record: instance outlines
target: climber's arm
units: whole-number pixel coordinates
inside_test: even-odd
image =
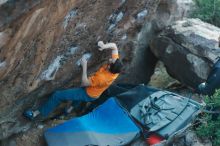
[[[85,86],[90,86],[91,83],[90,82],[87,75],[87,62],[86,58],[82,58],[81,60],[82,70],[83,68],[82,76],[82,80],[81,85],[87,87]]]
[[[108,43],[104,44],[101,40],[100,42],[99,40],[98,45],[100,47],[99,50],[101,51],[107,49],[112,49],[112,57],[113,61],[117,60],[119,57],[118,48],[116,44],[114,43]]]

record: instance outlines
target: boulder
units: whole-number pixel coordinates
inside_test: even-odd
[[[198,84],[204,81],[207,77],[213,65],[216,61],[220,54],[220,49],[218,45],[218,38],[220,34],[220,29],[210,24],[203,22],[198,19],[186,19],[177,21],[166,29],[151,41],[150,46],[151,50],[155,56],[165,64],[167,70],[170,75],[178,80],[182,83],[191,87],[197,87]]]
[[[143,83],[147,84],[148,83],[153,72],[152,68],[154,68],[156,63],[158,60],[155,56],[151,51],[149,45],[150,41],[167,26],[174,22],[174,21],[182,19],[190,14],[190,10],[193,6],[194,5],[193,0],[162,0],[158,1],[153,2],[155,3],[150,3],[148,4],[148,8],[143,10],[138,13],[137,17],[138,23],[143,22],[143,19],[140,19],[153,9],[154,13],[153,14],[152,19],[145,21],[143,26],[141,28],[140,26],[140,31],[137,35],[137,39],[135,43],[136,45],[132,46],[134,44],[130,43],[131,44],[132,48],[136,47],[136,49],[134,49],[134,55],[130,64],[127,64],[128,69],[125,76],[121,76],[119,79],[120,82],[123,82],[137,84]]]
[[[180,9],[180,3],[176,0],[169,1],[163,0],[117,0],[113,1],[101,0],[61,0],[57,1],[45,0],[1,0],[0,5],[0,90],[0,140],[29,129],[33,125],[22,117],[22,113],[25,109],[30,107],[35,108],[46,99],[55,90],[68,88],[74,86],[79,86],[81,78],[81,69],[77,65],[78,60],[86,53],[91,56],[88,66],[89,75],[97,70],[110,56],[110,52],[99,52],[97,48],[97,42],[102,39],[105,42],[116,42],[120,50],[120,55],[125,67],[125,73],[120,76],[117,82],[134,83],[148,83],[153,72],[157,59],[152,53],[149,48],[149,42],[165,27],[175,20],[181,19],[184,9]]]
[[[132,61],[139,57],[135,55],[136,50],[141,50],[138,35],[141,31],[145,21],[151,21],[160,0],[139,0],[135,1],[131,0],[117,0],[113,1],[99,0],[61,0],[57,1],[45,0],[5,0],[0,2],[0,98],[0,140],[20,132],[25,131],[31,127],[31,123],[26,120],[22,117],[22,112],[27,108],[35,108],[42,102],[47,99],[48,95],[57,89],[63,89],[80,85],[81,75],[81,68],[77,66],[77,62],[83,54],[87,53],[91,58],[88,63],[88,68],[89,74],[97,70],[101,65],[107,61],[111,51],[103,52],[98,51],[97,42],[102,39],[105,42],[116,42],[120,50],[121,58],[126,67],[129,68]],[[153,72],[154,67],[144,67],[150,69],[145,71]],[[150,73],[143,76],[147,81],[150,77]]]

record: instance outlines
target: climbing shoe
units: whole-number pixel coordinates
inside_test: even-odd
[[[34,115],[33,111],[29,109],[30,110],[25,110],[23,114],[23,116],[30,120],[33,120],[34,119]]]

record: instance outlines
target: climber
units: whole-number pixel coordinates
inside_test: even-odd
[[[197,91],[200,94],[208,95],[210,96],[214,94],[215,90],[220,88],[220,57],[219,57],[215,60],[217,60],[213,66],[210,72],[206,81],[207,82],[204,82],[200,84],[199,85]],[[220,49],[220,35],[218,38],[218,45]]]
[[[121,71],[122,67],[122,63],[119,59],[118,49],[116,44],[114,43],[109,43],[105,44],[101,41],[98,42],[99,50],[102,51],[106,49],[112,49],[112,56],[109,60],[109,63],[104,65],[94,74],[88,78],[87,75],[87,59],[83,56],[81,60],[82,72],[82,87],[76,88],[72,88],[70,89],[57,91],[51,95],[46,103],[38,108],[37,110],[27,109],[29,110],[24,111],[23,115],[27,118],[33,121],[36,117],[40,116],[39,117],[47,118],[50,113],[55,110],[55,109],[61,102],[66,101],[72,101],[72,105],[74,105],[67,109],[69,110],[66,112],[71,112],[73,108],[77,107],[82,101],[87,102],[92,101],[98,98],[113,82],[118,76]]]
[[[215,91],[215,90],[220,88],[220,60],[219,58],[213,66],[210,73],[209,74],[207,79],[206,82],[204,82],[200,84],[199,85],[197,90],[199,94],[202,94],[211,96]]]

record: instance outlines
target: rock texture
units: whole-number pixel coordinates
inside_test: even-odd
[[[25,108],[38,106],[39,103],[46,99],[47,95],[59,88],[67,88],[71,86],[79,86],[81,75],[81,69],[75,64],[84,53],[88,53],[92,56],[88,65],[90,73],[95,71],[99,66],[107,60],[110,52],[99,53],[96,43],[100,40],[107,41],[114,41],[118,44],[123,62],[128,66],[136,57],[134,52],[139,49],[140,50],[138,37],[142,30],[145,20],[150,22],[154,16],[155,12],[160,1],[158,0],[117,0],[113,1],[99,0],[88,0],[84,1],[70,0],[62,0],[56,1],[44,0],[9,0],[7,1],[2,1],[0,5],[0,92],[0,139],[6,138],[13,134],[25,131],[31,126],[22,116],[22,113]]]
[[[184,130],[186,131],[180,132],[180,133],[175,135],[172,140],[168,141],[163,145],[168,146],[173,144],[171,143],[175,143],[176,146],[212,146],[212,144],[210,140],[206,139],[201,139],[197,136],[195,132],[188,128],[188,129]],[[158,146],[163,146],[161,145],[155,145]]]
[[[137,19],[139,23],[143,21],[142,17],[148,13],[148,11],[150,11],[155,8],[155,12],[153,15],[151,20],[147,19],[142,27],[138,27],[142,30],[137,34],[137,39],[134,43],[133,48],[135,47],[137,49],[134,49],[135,58],[132,58],[132,62],[128,65],[129,70],[126,72],[126,76],[121,76],[120,80],[118,81],[123,82],[131,82],[131,78],[132,79],[132,83],[136,84],[143,83],[148,83],[150,79],[150,77],[153,73],[153,70],[150,68],[154,68],[156,63],[158,59],[155,56],[151,51],[149,45],[150,41],[164,29],[173,22],[177,20],[179,20],[189,15],[190,11],[189,10],[193,5],[193,1],[191,0],[161,0],[157,2],[157,6],[155,7],[151,6],[151,7],[142,11],[137,15]]]
[[[100,65],[108,60],[110,52],[98,52],[96,43],[100,40],[107,42],[113,41],[117,43],[120,49],[121,58],[126,68],[125,73],[120,76],[118,82],[135,83],[148,83],[153,72],[157,59],[152,53],[149,48],[149,42],[165,27],[175,20],[180,19],[186,15],[185,9],[180,9],[180,5],[179,1],[175,0],[168,1],[164,0],[117,0],[113,1],[103,0],[58,0],[2,0],[0,3],[0,98],[0,140],[4,139],[14,134],[29,130],[32,125],[22,117],[23,110],[30,107],[36,108],[54,90],[68,88],[72,86],[80,86],[81,70],[76,64],[83,54],[87,53],[92,56],[88,63],[89,73],[94,72]]]
[[[187,19],[175,22],[172,26],[168,27],[151,42],[151,49],[155,56],[156,56],[164,63],[169,74],[180,81],[180,82],[192,87],[196,87],[200,83],[206,79],[210,70],[212,66],[220,55],[220,49],[218,46],[218,38],[220,33],[220,29],[216,27],[209,24],[205,23],[198,19]]]

